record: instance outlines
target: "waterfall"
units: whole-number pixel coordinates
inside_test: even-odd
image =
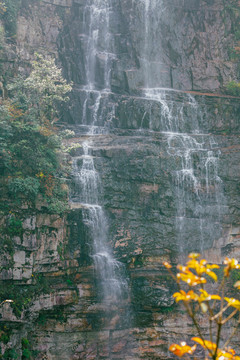
[[[221,235],[220,219],[225,209],[218,204],[224,203],[222,183],[218,173],[220,151],[214,138],[208,134],[201,133],[200,123],[205,110],[203,105],[199,105],[193,96],[186,94],[187,102],[178,103],[171,100],[171,90],[162,88],[164,81],[160,76],[156,76],[156,66],[159,73],[163,72],[164,65],[157,60],[157,56],[154,52],[154,43],[156,36],[161,30],[164,18],[164,8],[162,0],[142,0],[144,7],[144,32],[142,48],[142,69],[144,73],[144,81],[143,94],[150,102],[157,102],[160,106],[160,125],[158,124],[160,131],[165,134],[170,158],[175,168],[172,172],[174,183],[176,214],[175,224],[178,249],[180,253],[193,250],[203,252],[215,238]],[[197,249],[192,249],[189,234],[197,240],[199,245]],[[150,116],[150,130],[157,128],[154,117]],[[158,59],[162,57],[158,48]]]
[[[111,60],[113,56],[111,52],[112,40],[109,28],[111,0],[87,0],[84,9],[82,30],[85,38],[84,45],[84,59],[85,81],[82,87],[81,91],[84,98],[80,123],[87,127],[82,133],[80,129],[80,136],[83,136],[82,147],[82,155],[73,157],[73,164],[72,168],[73,178],[73,182],[71,194],[71,202],[80,208],[82,213],[82,220],[86,228],[88,229],[90,254],[94,265],[94,272],[97,283],[97,300],[103,307],[104,316],[109,317],[108,323],[103,325],[106,327],[111,327],[111,318],[114,314],[122,312],[124,317],[128,308],[126,304],[128,299],[128,284],[124,265],[115,259],[108,243],[108,221],[105,212],[101,203],[102,193],[102,188],[100,176],[95,167],[94,158],[92,151],[94,147],[94,140],[99,136],[107,132],[107,128],[106,124],[111,121],[114,114],[114,105],[108,105],[109,112],[102,120],[101,105],[107,99],[106,95],[110,89]],[[119,319],[117,327],[121,327],[123,322],[128,323],[125,319]]]
[[[183,101],[178,102],[174,100],[175,90],[166,88],[164,77],[164,58],[159,37],[162,28],[165,11],[162,0],[141,0],[138,4],[141,13],[140,17],[143,25],[141,29],[139,49],[139,62],[143,80],[141,90],[143,99],[150,104],[142,116],[149,118],[149,129],[153,135],[156,129],[162,133],[166,140],[173,183],[173,191],[175,199],[175,215],[176,241],[180,253],[191,249],[191,236],[198,240],[199,245],[197,250],[202,251],[207,248],[210,241],[220,233],[219,223],[223,210],[221,206],[223,199],[222,182],[218,174],[219,159],[220,153],[215,138],[201,131],[202,118],[206,116],[204,105],[199,105],[195,98],[189,94],[184,95]],[[74,186],[71,198],[72,202],[81,204],[83,223],[87,226],[92,240],[91,253],[102,301],[120,301],[127,297],[127,282],[123,265],[114,258],[112,251],[108,244],[108,222],[102,204],[102,188],[100,175],[95,167],[94,150],[95,139],[99,136],[108,132],[108,125],[115,115],[115,106],[111,101],[111,73],[116,58],[115,51],[115,39],[111,29],[112,17],[116,3],[111,0],[86,0],[83,10],[83,18],[81,27],[83,42],[83,69],[81,88],[81,105],[80,124],[86,128],[80,134],[84,136],[82,143],[82,156],[73,158],[73,170]],[[152,114],[152,106],[157,103],[161,113],[157,117]]]
[[[87,0],[84,6],[82,28],[81,30],[83,34],[83,60],[82,79],[83,83],[81,89],[83,100],[81,119],[81,124],[87,127],[88,134],[101,133],[106,132],[105,119],[102,119],[101,110],[101,105],[110,90],[110,80],[112,63],[115,58],[114,51],[114,41],[109,29],[110,25],[110,16],[112,9],[111,0]],[[114,111],[113,106],[109,113]]]
[[[73,159],[74,190],[72,191],[71,200],[72,202],[81,204],[83,217],[83,221],[90,231],[90,235],[93,242],[92,247],[92,256],[94,263],[96,275],[99,281],[99,292],[100,290],[102,300],[115,303],[122,300],[127,291],[127,282],[121,275],[124,271],[124,267],[119,261],[115,260],[110,249],[107,244],[108,236],[108,228],[107,219],[99,200],[99,196],[101,192],[101,183],[99,175],[95,168],[93,156],[91,156],[91,150],[90,148],[91,140],[87,140],[82,143],[83,151],[83,155]]]

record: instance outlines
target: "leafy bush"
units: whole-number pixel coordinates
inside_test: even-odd
[[[31,351],[29,349],[25,348],[24,350],[23,348],[22,355],[22,359],[30,359],[32,355]]]
[[[73,138],[75,136],[75,132],[69,129],[67,129],[63,130],[60,134],[61,138],[66,139]]]
[[[13,195],[17,195],[20,193],[24,194],[26,196],[34,199],[37,195],[39,191],[40,185],[40,183],[38,179],[27,176],[26,178],[17,178],[10,180],[8,185],[10,193]]]
[[[9,360],[12,359],[18,359],[19,356],[18,356],[17,352],[13,349],[8,349],[4,352],[3,359]]]
[[[24,338],[23,337],[21,341],[22,345],[22,360],[29,359],[32,357],[32,352],[30,350],[30,345],[28,339]]]
[[[22,345],[23,348],[27,348],[29,346],[29,342],[28,339],[24,338],[23,337],[21,341]]]
[[[68,203],[67,205],[66,201],[62,201],[58,199],[53,199],[49,205],[48,206],[48,210],[50,213],[57,214],[61,215],[62,214],[68,209]]]

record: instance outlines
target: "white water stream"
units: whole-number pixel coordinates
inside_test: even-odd
[[[223,211],[219,204],[224,202],[223,197],[222,182],[218,174],[219,158],[220,152],[217,148],[216,140],[208,134],[201,133],[199,126],[199,119],[203,116],[202,109],[198,104],[194,97],[189,94],[187,102],[188,114],[184,111],[184,103],[175,103],[169,99],[169,91],[167,96],[167,91],[159,87],[153,87],[155,78],[160,79],[155,73],[156,69],[156,57],[154,54],[154,46],[153,41],[160,30],[163,22],[165,9],[161,0],[141,0],[145,7],[145,21],[142,51],[144,78],[145,79],[143,91],[145,97],[151,101],[159,103],[160,107],[160,131],[165,134],[168,145],[168,152],[175,166],[172,174],[175,179],[176,209],[176,231],[179,252],[183,252],[186,248],[184,244],[186,240],[186,234],[191,228],[190,223],[194,221],[194,231],[193,236],[198,239],[199,245],[197,250],[202,252],[206,246],[205,242],[207,238],[214,238],[219,231],[220,233],[219,224],[215,221],[219,219]],[[154,130],[155,125],[154,118],[150,120],[150,129]],[[162,64],[158,61],[158,73],[162,72]],[[188,130],[186,134],[186,127]]]
[[[127,283],[126,276],[121,276],[124,272],[124,265],[117,261],[114,257],[108,243],[108,222],[103,208],[101,204],[101,195],[102,191],[101,180],[99,174],[95,169],[94,158],[92,155],[92,150],[94,139],[107,131],[106,127],[98,125],[102,123],[99,108],[104,97],[109,91],[110,83],[111,61],[112,56],[111,49],[112,38],[109,29],[111,0],[87,0],[84,10],[83,19],[83,32],[86,38],[85,42],[84,57],[86,80],[82,90],[85,95],[83,106],[81,123],[87,126],[88,130],[82,145],[83,151],[83,155],[80,157],[73,158],[73,166],[74,188],[72,195],[72,202],[78,203],[82,209],[82,215],[83,221],[90,234],[91,242],[90,246],[98,287],[98,296],[100,301],[106,303],[110,306],[122,302],[127,295]],[[106,123],[114,114],[114,105],[109,112],[109,119],[104,119]],[[97,78],[100,72],[100,79]],[[101,71],[98,70],[100,65]]]
[[[84,224],[87,226],[90,232],[92,243],[91,247],[93,251],[91,255],[93,259],[97,278],[99,282],[102,301],[110,301],[110,303],[115,303],[122,300],[127,288],[127,282],[121,275],[124,271],[124,266],[118,261],[114,259],[110,248],[108,245],[108,226],[106,217],[103,209],[100,203],[99,196],[102,192],[100,177],[94,166],[94,159],[91,153],[91,138],[90,138],[82,143],[84,153],[81,158],[78,157],[74,159],[73,167],[74,183],[75,187],[74,192],[72,195],[72,201],[81,204]]]

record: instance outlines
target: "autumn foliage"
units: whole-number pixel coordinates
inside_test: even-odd
[[[164,265],[176,283],[179,290],[173,296],[176,302],[182,302],[188,315],[192,320],[198,336],[191,338],[193,345],[188,345],[185,341],[178,344],[172,344],[169,349],[174,354],[179,358],[192,359],[196,359],[196,351],[199,345],[203,350],[205,354],[204,360],[212,359],[215,360],[240,360],[240,358],[230,346],[230,342],[236,333],[240,322],[240,301],[234,298],[225,297],[226,288],[226,281],[229,277],[232,270],[240,269],[240,265],[236,259],[225,258],[222,280],[218,283],[218,277],[215,271],[220,266],[216,264],[209,264],[205,259],[199,260],[200,254],[191,253],[185,266],[181,265],[176,266],[178,271],[176,275],[172,270],[172,266],[168,262],[164,262]],[[223,327],[230,319],[234,319],[235,324],[228,338],[223,341],[222,336],[222,331]],[[207,339],[201,328],[199,321],[199,313],[205,316],[208,323],[209,333],[209,339]],[[210,278],[219,285],[215,294],[210,294],[206,289]],[[234,286],[240,290],[240,281],[237,281]]]

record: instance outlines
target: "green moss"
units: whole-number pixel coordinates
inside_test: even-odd
[[[23,349],[22,354],[22,359],[30,359],[32,355],[31,351],[28,349]]]
[[[14,301],[11,305],[16,316],[20,317],[22,312],[24,308],[26,309],[29,305],[35,298],[41,294],[46,293],[51,293],[50,283],[48,279],[41,274],[37,274],[39,275],[33,276],[33,283],[30,285],[23,285],[20,287],[16,287],[15,283],[11,280],[5,281],[0,283],[0,301],[3,301],[7,299]]]
[[[22,347],[27,348],[29,344],[29,343],[28,339],[24,338],[23,337],[21,341]]]
[[[227,89],[228,94],[231,95],[236,96],[240,96],[240,82],[230,81],[227,85],[226,87]]]
[[[11,236],[22,236],[23,231],[22,222],[22,221],[13,215],[11,215],[7,222],[7,227],[5,231],[6,233],[7,234]]]

